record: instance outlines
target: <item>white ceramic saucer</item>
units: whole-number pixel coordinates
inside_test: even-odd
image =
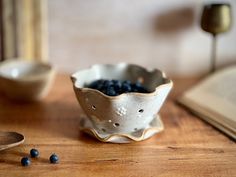
[[[81,131],[85,132],[99,140],[103,142],[120,143],[129,143],[135,141],[141,141],[151,137],[152,136],[157,133],[161,132],[164,128],[163,124],[159,115],[157,115],[150,123],[145,129],[142,129],[134,132],[123,134],[109,134],[96,129],[93,125],[89,119],[84,116],[81,118],[80,123],[80,127]]]

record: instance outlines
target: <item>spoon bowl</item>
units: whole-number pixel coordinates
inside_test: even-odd
[[[25,138],[22,134],[15,132],[0,132],[0,151],[13,147],[17,146],[23,143],[25,139]]]

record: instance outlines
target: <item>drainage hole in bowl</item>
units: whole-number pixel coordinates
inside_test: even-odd
[[[138,111],[139,113],[143,113],[145,111],[143,109],[139,109]]]
[[[101,130],[104,132],[106,132],[106,129],[102,128]]]
[[[115,127],[119,127],[121,125],[118,123],[114,123],[113,126]]]
[[[92,105],[92,109],[95,110],[96,110],[96,106]]]
[[[134,131],[137,131],[138,129],[139,128],[134,128]]]

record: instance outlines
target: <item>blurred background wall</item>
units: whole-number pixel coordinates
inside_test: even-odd
[[[85,68],[96,63],[113,63],[124,62],[135,63],[152,68],[160,68],[173,75],[189,75],[202,74],[207,72],[209,68],[211,44],[211,35],[202,31],[199,26],[200,17],[203,4],[212,2],[213,1],[189,0],[89,0],[48,0],[48,7],[49,35],[49,61],[57,66],[58,69],[69,72],[73,72],[78,69]],[[227,33],[221,34],[218,39],[217,64],[220,67],[236,62],[236,25]],[[236,0],[220,1],[221,2],[228,2],[232,5],[233,15],[233,23],[236,24]]]

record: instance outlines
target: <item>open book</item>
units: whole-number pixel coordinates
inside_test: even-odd
[[[212,75],[208,77],[186,92],[178,99],[180,103],[187,107],[198,116],[211,124],[227,134],[235,140],[236,140],[236,66],[232,66],[225,69],[218,71]]]

